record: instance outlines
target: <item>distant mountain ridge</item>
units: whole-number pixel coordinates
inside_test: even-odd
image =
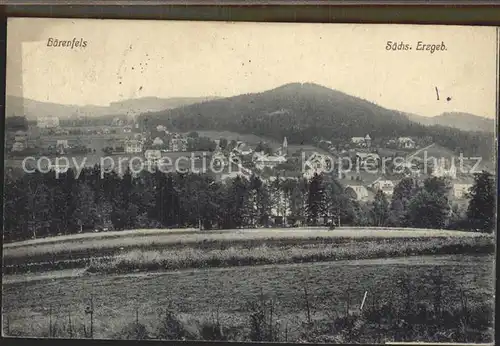
[[[40,116],[56,116],[63,119],[79,116],[88,117],[96,117],[112,115],[124,115],[135,116],[147,112],[164,110],[204,101],[216,99],[216,97],[178,97],[170,98],[144,97],[113,102],[108,106],[86,105],[82,106],[78,105],[67,105],[38,101],[30,99],[7,95],[6,98],[6,116],[25,116],[29,119],[35,119]]]
[[[366,100],[313,83],[291,83],[270,90],[207,101],[158,112],[148,112],[140,116],[140,121],[146,121],[152,126],[161,124],[178,131],[205,130],[230,131],[245,134],[252,134],[272,138],[280,141],[286,136],[290,144],[310,143],[319,138],[332,141],[335,145],[344,145],[352,137],[369,135],[376,139],[406,136],[419,138],[430,137],[437,143],[454,150],[479,151],[486,157],[490,156],[494,137],[490,132],[478,135],[450,127],[436,126],[426,126],[411,119],[406,113],[385,108]]]
[[[420,124],[430,126],[434,125],[451,127],[466,131],[495,132],[495,121],[492,119],[468,113],[460,112],[446,112],[434,117],[428,117],[412,114],[408,114],[409,119]]]

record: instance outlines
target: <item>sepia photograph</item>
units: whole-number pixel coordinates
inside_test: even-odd
[[[498,72],[498,27],[471,26],[71,19],[9,18],[7,26],[6,97],[5,101],[2,287],[2,337],[82,339],[172,340],[346,344],[437,343],[493,344],[494,337],[497,186]]]

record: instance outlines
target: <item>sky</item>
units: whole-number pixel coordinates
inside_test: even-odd
[[[95,19],[50,19],[17,18],[9,20],[7,30],[7,94],[53,103],[84,105],[104,105],[124,99],[152,96],[164,98],[210,96],[224,97],[268,90],[292,82],[312,82],[369,100],[384,107],[425,116],[433,116],[452,111],[465,112],[492,118],[496,115],[496,83],[497,79],[496,58],[496,29],[491,27],[335,24],[222,22],[101,20]],[[63,40],[86,40],[86,48],[47,47],[48,38]],[[416,51],[418,41],[428,44],[445,44],[446,51]],[[386,51],[387,41],[408,43],[413,50],[401,51]],[[436,87],[441,97],[437,101]]]

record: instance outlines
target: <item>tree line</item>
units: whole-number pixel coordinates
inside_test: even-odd
[[[57,177],[55,172],[43,173],[37,172],[16,177],[6,176],[4,188],[4,242],[106,229],[120,230],[142,228],[171,228],[194,227],[206,230],[248,227],[317,226],[349,225],[358,226],[441,228],[465,229],[491,232],[494,228],[495,193],[493,177],[487,171],[476,175],[468,209],[462,212],[455,210],[447,198],[449,187],[444,179],[430,178],[421,183],[410,178],[403,179],[395,188],[393,196],[389,198],[381,192],[376,193],[374,201],[365,203],[356,201],[335,178],[328,175],[316,175],[311,179],[261,179],[257,175],[249,178],[237,177],[220,182],[208,174],[145,172],[135,175],[127,172],[121,176],[114,172],[106,173],[101,177],[101,169],[97,166],[84,169],[77,178],[71,169]]]

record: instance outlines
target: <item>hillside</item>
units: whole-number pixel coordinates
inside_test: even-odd
[[[158,111],[177,107],[213,99],[215,97],[187,98],[167,98],[147,97],[125,100],[112,103],[108,106],[84,105],[86,106],[72,105],[65,105],[46,102],[42,102],[14,96],[6,96],[6,116],[8,117],[25,115],[29,119],[34,119],[40,116],[56,116],[61,119],[65,119],[79,116],[84,117],[99,117],[111,115],[137,115],[145,112]]]
[[[425,126],[410,120],[406,114],[398,111],[386,109],[368,101],[312,83],[293,83],[259,93],[248,94],[198,103],[169,110],[141,114],[140,119],[152,126],[162,124],[179,131],[202,130],[232,131],[243,134],[251,134],[273,138],[280,142],[285,135],[291,144],[312,143],[315,138],[329,140],[336,144],[346,143],[350,137],[369,134],[373,138],[392,138],[401,136],[430,137],[438,143],[453,150],[470,151],[471,154],[490,157],[493,145],[493,136],[466,132],[447,127],[437,126]]]
[[[467,113],[457,112],[448,112],[437,116],[431,117],[426,117],[412,114],[408,114],[409,119],[423,125],[435,125],[451,127],[466,131],[495,132],[495,124],[494,119],[491,119]]]
[[[371,136],[397,135],[398,130],[416,125],[398,112],[385,109],[367,101],[311,83],[302,84],[298,83],[292,83],[261,93],[242,95],[205,102],[160,112],[153,112],[143,116],[153,123],[169,122],[171,126],[180,130],[199,129],[238,130],[243,133],[251,133],[273,137],[281,138],[286,135],[294,138],[299,141],[306,141],[321,133],[328,137],[328,132],[335,133],[342,133],[343,137],[356,136],[364,136],[368,127]]]

